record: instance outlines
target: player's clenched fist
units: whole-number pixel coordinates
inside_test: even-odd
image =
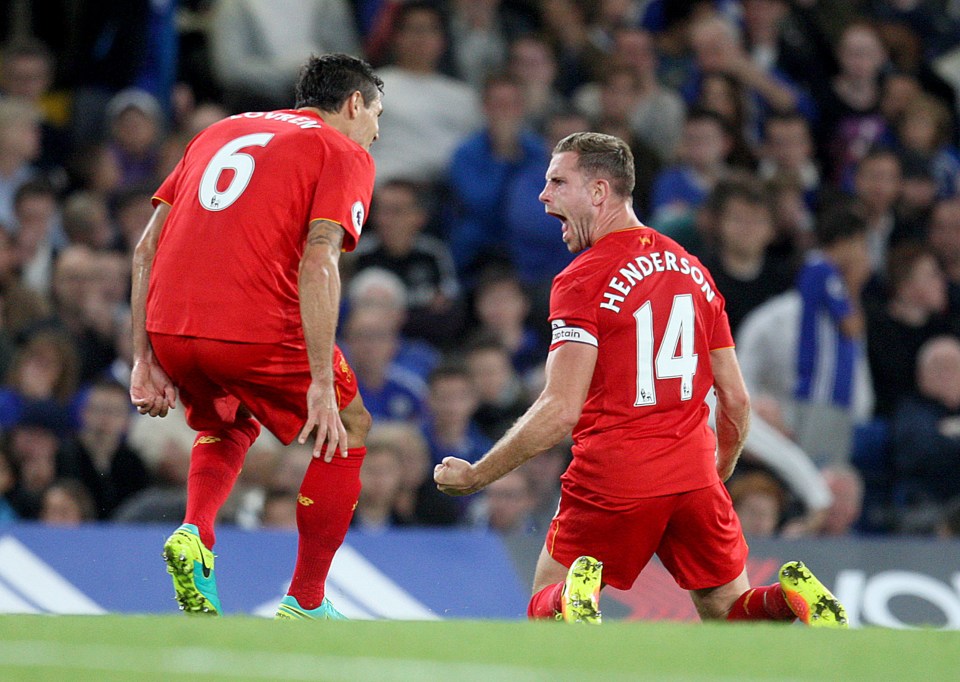
[[[474,468],[468,461],[454,457],[445,457],[440,464],[436,465],[434,471],[434,479],[440,491],[451,496],[460,496],[472,494],[478,490]]]

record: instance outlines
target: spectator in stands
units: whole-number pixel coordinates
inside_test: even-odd
[[[946,281],[932,250],[917,242],[905,242],[893,248],[889,254],[887,272],[889,296],[882,306],[867,306],[866,311],[868,353],[876,398],[876,414],[888,418],[892,415],[897,402],[905,396],[916,393],[916,360],[919,349],[930,338],[948,331],[949,327],[944,315],[947,310],[947,290]]]
[[[401,481],[394,505],[393,513],[403,525],[446,526],[459,522],[460,510],[455,501],[439,492],[433,480],[431,458],[427,443],[419,427],[411,423],[393,420],[375,422],[366,440],[369,453],[371,442],[378,447],[395,448],[400,457]]]
[[[106,141],[80,143],[68,160],[68,172],[71,188],[90,191],[99,194],[112,200],[120,191],[121,184],[123,180],[119,162]],[[151,184],[151,195],[154,188]]]
[[[110,149],[120,169],[120,190],[159,180],[159,150],[164,128],[164,115],[159,102],[154,96],[143,90],[132,88],[122,91],[113,97],[108,104],[107,113],[110,129]]]
[[[465,309],[451,254],[446,244],[434,236],[424,233],[429,217],[426,193],[415,184],[400,180],[393,180],[382,185],[373,204],[370,218],[374,231],[365,235],[355,251],[354,261],[357,272],[372,267],[382,268],[400,277],[406,288],[406,318],[403,330],[405,336],[422,339],[440,346],[448,346],[460,335],[465,313]]]
[[[557,88],[564,96],[568,96],[578,87],[588,80],[595,69],[591,69],[591,61],[600,57],[591,46],[588,8],[575,0],[545,0],[539,4],[541,24],[544,34],[556,57],[557,65]]]
[[[62,414],[46,405],[34,404],[27,407],[19,421],[5,432],[7,450],[16,472],[16,485],[7,497],[19,516],[24,519],[35,519],[39,516],[44,491],[62,474],[63,466],[57,455],[61,440],[69,429]]]
[[[633,75],[634,91],[628,116],[630,129],[635,136],[653,150],[663,162],[672,162],[679,144],[684,121],[685,105],[678,94],[660,83],[657,72],[658,62],[654,36],[646,30],[626,24],[616,27],[612,34],[613,44],[611,60],[614,69],[623,68]],[[601,119],[601,82],[590,82],[578,89],[574,95],[576,109],[592,120]],[[605,73],[609,73],[608,68],[605,64]]]
[[[572,459],[571,449],[573,441],[565,439],[558,444],[525,463],[523,469],[528,479],[534,501],[531,513],[535,527],[545,532],[557,511],[560,495],[560,478]]]
[[[395,14],[391,65],[378,71],[384,82],[384,90],[391,92],[391,105],[380,119],[380,138],[371,150],[376,161],[378,185],[400,177],[419,182],[438,182],[449,164],[457,143],[481,124],[476,94],[469,86],[440,72],[440,62],[447,45],[443,16],[437,5],[421,0],[416,0],[399,6]]]
[[[36,164],[47,173],[63,166],[68,148],[68,140],[64,128],[66,109],[61,98],[50,96],[50,89],[53,84],[55,66],[54,57],[49,48],[41,41],[29,38],[18,38],[10,41],[0,49],[0,96],[17,99],[34,107],[40,114],[40,153]]]
[[[880,110],[882,75],[888,61],[886,50],[875,28],[867,21],[854,21],[844,28],[836,49],[839,72],[830,80],[824,83],[816,94],[819,111],[819,121],[815,137],[821,144],[819,154],[828,179],[835,188],[849,184],[853,170],[867,151],[879,144],[890,141],[890,129]]]
[[[0,393],[0,427],[9,428],[25,418],[29,409],[34,406],[56,415],[61,424],[66,424],[69,420],[68,407],[78,389],[78,360],[76,348],[69,338],[62,334],[51,330],[37,330],[18,349]]]
[[[367,442],[367,451],[360,473],[362,487],[351,523],[352,527],[366,532],[377,533],[403,524],[403,518],[396,513],[396,505],[403,483],[402,457],[396,444],[379,440],[373,447]]]
[[[109,519],[121,503],[150,484],[150,475],[139,454],[125,441],[132,412],[127,391],[123,385],[102,379],[90,387],[81,404],[78,432],[63,443],[60,454],[66,473],[76,478],[92,493],[96,518],[103,520]]]
[[[393,321],[398,328],[402,329],[407,324],[407,290],[402,280],[392,272],[378,267],[368,267],[350,277],[347,287],[346,302],[349,313],[363,309],[377,311],[380,315]],[[393,360],[394,365],[414,373],[425,382],[430,372],[440,361],[440,353],[435,346],[428,342],[399,334],[397,338],[397,346]]]
[[[460,77],[476,89],[480,89],[488,75],[502,68],[506,59],[507,47],[507,36],[510,29],[505,20],[503,2],[499,0],[454,0],[452,9],[450,24],[451,44],[454,64]]]
[[[920,349],[917,360],[917,380],[919,395],[904,398],[894,412],[892,431],[892,451],[895,468],[895,502],[907,509],[921,507],[925,504],[943,505],[960,490],[960,340],[951,336],[940,336],[927,341]]]
[[[18,261],[22,284],[44,296],[50,293],[53,266],[57,253],[57,241],[62,235],[59,226],[59,205],[54,188],[45,179],[37,178],[20,186],[14,197],[15,238],[17,246]]]
[[[752,60],[759,68],[785,75],[794,82],[808,89],[825,81],[832,64],[831,48],[827,39],[805,15],[810,11],[809,3],[793,3],[786,0],[743,0],[743,25],[746,47]]]
[[[6,447],[0,447],[0,525],[16,521],[19,517],[16,511],[7,496],[16,488],[16,473],[13,465],[7,453]]]
[[[863,512],[864,494],[864,482],[860,473],[854,468],[848,465],[839,464],[825,467],[822,473],[828,484],[833,495],[833,501],[827,512],[819,533],[822,536],[841,537],[851,535]]]
[[[486,436],[494,441],[498,440],[506,431],[526,410],[532,402],[527,395],[523,385],[513,366],[510,355],[505,346],[493,336],[485,335],[477,338],[468,345],[465,355],[466,365],[479,400],[479,405],[474,416],[474,420]]]
[[[767,250],[774,238],[772,207],[760,186],[750,175],[742,178],[720,181],[711,195],[708,205],[715,222],[715,246],[703,262],[712,274],[718,289],[724,296],[731,329],[735,336],[742,320],[749,312],[770,298],[787,290],[791,285],[791,274],[786,264],[768,255]]]
[[[265,492],[260,518],[261,527],[271,529],[296,530],[297,526],[296,518],[297,498],[295,493],[287,490],[277,489],[272,489]]]
[[[683,129],[677,164],[662,171],[655,180],[653,190],[651,224],[659,230],[678,241],[689,250],[696,252],[701,240],[695,229],[695,214],[727,171],[725,160],[731,148],[732,140],[725,124],[719,114],[707,110],[691,109],[687,114]]]
[[[856,373],[865,355],[864,340],[864,319],[860,304],[860,294],[870,270],[865,221],[857,212],[841,206],[824,216],[816,225],[819,249],[809,254],[796,280],[801,299],[800,324],[798,339],[796,398],[797,412],[794,430],[799,445],[821,466],[831,462],[844,462],[850,457],[856,409],[855,397]]]
[[[754,470],[744,472],[733,477],[727,484],[730,496],[745,535],[754,538],[768,538],[776,535],[782,522],[786,503],[786,491],[774,476],[761,470]]]
[[[400,366],[395,362],[399,341],[400,326],[399,320],[384,315],[375,308],[364,307],[350,310],[343,326],[343,351],[355,373],[359,389],[362,393],[365,406],[374,419],[395,419],[417,421],[423,414],[427,390],[425,384],[417,374]]]
[[[732,140],[732,144],[725,160],[729,166],[745,170],[752,170],[756,165],[756,157],[754,149],[759,142],[759,132],[751,126],[748,114],[749,101],[743,86],[732,76],[722,73],[708,73],[703,75],[699,82],[699,88],[695,94],[693,106],[699,108],[713,111],[720,115]]]
[[[854,178],[854,196],[867,227],[867,243],[869,251],[871,272],[882,276],[885,271],[888,249],[898,242],[910,236],[906,226],[899,219],[896,210],[902,191],[902,171],[899,158],[891,149],[877,148],[869,152],[856,164]]]
[[[960,188],[960,153],[954,145],[954,133],[951,112],[941,101],[929,95],[921,95],[912,100],[906,107],[897,125],[898,140],[903,149],[915,152],[929,163],[937,188],[937,194],[941,199],[955,196]]]
[[[478,334],[488,334],[498,340],[509,352],[515,369],[521,376],[543,364],[546,355],[547,345],[542,335],[537,333],[536,328],[528,323],[531,307],[529,295],[518,278],[508,270],[493,267],[484,272],[480,279],[474,295],[474,311],[479,324]],[[546,314],[539,318],[546,327]]]
[[[0,355],[0,376],[5,376],[13,354],[12,343],[21,341],[26,331],[50,315],[50,306],[47,298],[23,285],[20,280],[18,258],[14,239],[8,230],[0,225],[0,345],[4,350]]]
[[[951,199],[937,202],[932,212],[928,235],[929,244],[938,258],[955,296],[960,296],[960,199]]]
[[[545,140],[526,128],[524,118],[523,89],[516,76],[497,74],[485,80],[482,92],[484,127],[461,142],[453,154],[447,179],[451,191],[454,216],[449,231],[451,248],[459,273],[471,284],[484,263],[502,256],[505,249],[504,202],[509,183],[523,168],[531,168],[534,173],[543,173],[549,160]]]
[[[61,478],[56,480],[43,491],[38,518],[40,522],[51,526],[74,527],[97,519],[94,503],[89,491],[82,482],[71,478]]]
[[[143,232],[143,227],[148,222],[153,210],[151,199],[154,189],[146,185],[127,189],[117,194],[114,203],[114,216],[119,234],[120,245],[124,252],[130,255],[131,262],[134,247],[139,240]]]
[[[814,155],[814,147],[809,122],[803,117],[795,113],[772,115],[765,120],[764,137],[760,148],[760,159],[758,173],[761,178],[768,181],[779,176],[791,177],[800,185],[807,208],[813,209],[818,203],[821,181],[819,168]]]
[[[526,124],[533,130],[546,133],[546,123],[554,113],[564,108],[566,101],[556,88],[558,73],[558,65],[553,51],[545,39],[533,34],[518,36],[510,45],[507,66],[508,72],[519,81],[523,92],[523,99]]]
[[[36,179],[39,175],[39,171],[35,164],[40,154],[40,132],[39,115],[33,106],[20,100],[0,98],[0,222],[9,226],[15,225],[14,198],[19,188],[29,181]]]
[[[116,265],[118,257],[106,258],[84,246],[69,246],[60,253],[55,263],[51,290],[54,312],[51,326],[68,334],[77,348],[80,361],[80,382],[87,382],[100,375],[108,368],[117,356],[113,343],[114,332],[112,322],[115,311],[107,297],[103,277],[108,259]],[[122,278],[125,271],[111,268],[110,272]],[[125,282],[114,282],[110,285],[124,287]]]
[[[250,111],[265,111],[286,108],[293,99],[293,87],[305,55],[338,52],[359,55],[359,45],[349,5],[345,0],[287,0],[281,3],[264,3],[253,0],[220,0],[215,2],[209,26],[209,48],[215,76],[223,88],[225,104],[231,112]]]
[[[471,525],[491,531],[501,536],[514,537],[542,533],[546,528],[537,528],[532,514],[535,501],[527,473],[522,469],[515,469],[485,488],[470,507]]]
[[[775,239],[770,248],[770,253],[786,261],[795,261],[797,257],[813,247],[814,239],[813,231],[814,213],[807,201],[802,182],[791,174],[777,174],[765,182],[766,191],[774,208]]]
[[[751,101],[750,110],[754,118],[748,123],[755,140],[759,135],[765,116],[773,112],[800,111],[804,116],[812,119],[814,114],[813,102],[786,74],[779,72],[773,64],[760,64],[751,59],[743,46],[742,37],[734,24],[718,14],[706,13],[691,22],[689,37],[696,68],[681,91],[688,103],[692,103],[700,89],[700,79],[709,74],[717,73],[729,75],[740,84]]]
[[[428,411],[423,424],[423,430],[431,455],[432,464],[438,464],[446,457],[451,456],[473,462],[480,458],[492,445],[492,441],[485,436],[473,420],[473,416],[478,406],[478,400],[468,371],[463,365],[450,363],[440,366],[432,372],[429,380]]]
[[[70,244],[86,246],[94,250],[104,250],[112,248],[116,243],[117,239],[115,231],[111,222],[108,203],[106,197],[92,192],[80,190],[69,195],[64,202],[62,214],[63,231]]]

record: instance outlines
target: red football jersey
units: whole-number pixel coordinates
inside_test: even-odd
[[[268,343],[303,336],[298,293],[298,271],[310,222],[321,218],[340,224],[345,230],[343,250],[354,249],[369,208],[374,182],[374,162],[367,151],[308,111],[283,110],[271,112],[251,112],[232,116],[205,129],[189,144],[181,161],[155,194],[154,203],[162,201],[172,207],[159,239],[147,300],[147,327],[148,331],[234,341]]]
[[[703,401],[714,381],[709,351],[734,345],[722,298],[706,268],[675,241],[645,226],[608,234],[583,253],[555,278],[551,295],[552,350],[562,343],[579,342],[597,346],[599,356],[582,414],[574,430],[573,461],[564,476],[587,489],[615,498],[636,498],[670,494],[706,487],[718,480],[715,465],[716,438],[708,423],[709,409]]]

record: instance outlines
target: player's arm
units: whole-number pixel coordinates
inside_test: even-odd
[[[568,341],[549,353],[546,365],[546,386],[533,404],[483,458],[473,464],[457,458],[448,457],[435,467],[434,478],[440,491],[450,495],[467,495],[478,491],[535,456],[549,449],[569,434],[579,419],[592,378],[597,357],[597,346]]]
[[[348,439],[339,413],[334,384],[333,362],[335,335],[339,310],[341,286],[339,271],[339,259],[345,230],[339,224],[326,220],[315,220],[310,226],[299,270],[299,287],[300,309],[311,374],[311,382],[307,395],[307,419],[299,436],[299,442],[304,444],[315,427],[317,431],[313,454],[315,458],[320,456],[323,445],[327,446],[325,460],[330,461],[338,447],[343,457],[347,457]]]
[[[146,302],[152,268],[160,235],[170,210],[170,205],[159,202],[134,250],[131,284],[131,310],[133,330],[133,363],[130,390],[131,400],[141,414],[164,417],[170,408],[175,407],[176,392],[171,380],[156,360],[146,328]]]
[[[717,397],[716,417],[717,449],[717,470],[721,480],[726,481],[733,473],[747,436],[749,426],[750,404],[749,396],[733,348],[723,348],[711,351],[711,361],[714,377],[714,386]]]

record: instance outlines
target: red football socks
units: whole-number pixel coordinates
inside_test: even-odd
[[[554,619],[557,613],[560,613],[562,608],[561,598],[564,584],[562,582],[549,585],[542,589],[532,596],[528,605],[528,609],[527,613],[528,619]]]
[[[187,486],[187,507],[184,522],[196,525],[202,541],[206,547],[212,549],[215,542],[214,524],[220,509],[228,497],[240,473],[247,451],[260,432],[260,424],[252,419],[245,419],[230,429],[199,432],[192,449]]]
[[[748,590],[738,597],[727,616],[727,621],[746,621],[757,620],[792,621],[797,617],[790,608],[779,584],[769,586],[754,588]]]
[[[288,594],[296,598],[301,607],[307,610],[317,608],[323,600],[327,575],[334,555],[341,545],[349,527],[361,488],[359,474],[367,448],[363,448],[349,448],[347,458],[343,458],[337,453],[329,464],[321,458],[311,458],[298,495],[297,522],[299,534],[299,545],[296,565]]]

